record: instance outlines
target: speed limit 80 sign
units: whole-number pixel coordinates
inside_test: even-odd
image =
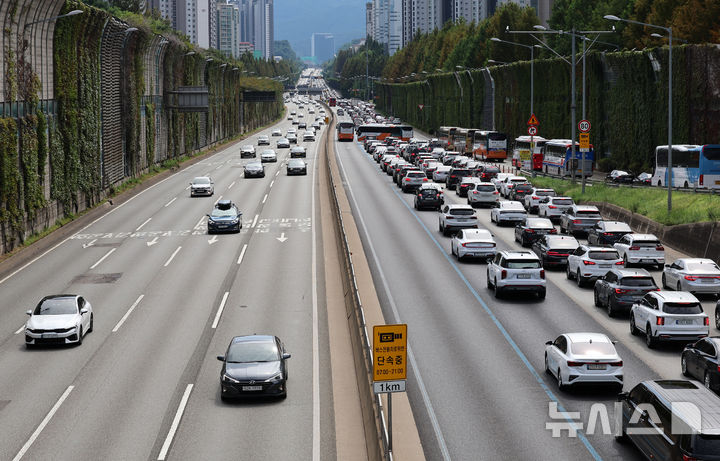
[[[589,132],[591,128],[591,123],[587,120],[581,120],[578,124],[578,128],[580,132],[585,133]]]

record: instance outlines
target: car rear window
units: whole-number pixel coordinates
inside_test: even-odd
[[[572,205],[573,203],[572,199],[556,199],[552,201],[553,204],[560,205]]]
[[[476,188],[476,190],[483,192],[492,192],[496,191],[496,188],[494,186],[490,185],[478,185]]]
[[[620,285],[626,286],[637,287],[654,287],[656,286],[653,279],[649,277],[639,277],[633,276],[631,277],[625,277],[620,280]]]
[[[541,196],[554,196],[557,194],[553,191],[540,191],[536,190],[534,193],[534,195]]]
[[[539,261],[529,260],[505,260],[505,267],[511,269],[535,269],[541,267]]]
[[[429,197],[434,197],[439,193],[435,190],[430,189],[426,189],[421,191],[422,195]]]
[[[420,172],[409,172],[407,176],[415,178],[425,178],[426,176],[424,173]]]
[[[615,251],[592,251],[588,253],[590,259],[599,260],[611,260],[620,259],[619,254]]]
[[[450,212],[451,215],[468,216],[474,215],[474,211],[473,210],[463,209],[451,209]]]
[[[599,216],[599,212],[594,210],[579,210],[576,212],[576,216],[583,216],[587,217],[592,216]]]
[[[694,303],[665,303],[663,306],[663,312],[670,314],[699,314],[703,313],[703,309],[699,303]]]
[[[458,176],[467,176],[471,174],[472,172],[472,170],[468,169],[454,169],[452,173]]]
[[[716,455],[720,452],[720,436],[714,435],[696,434],[692,444],[692,452],[693,456]]]
[[[518,192],[528,192],[533,189],[531,185],[520,184],[515,187],[516,194]]]
[[[582,356],[615,355],[616,351],[614,347],[611,343],[603,342],[596,342],[598,341],[590,343],[586,342],[571,343],[570,348],[573,354]]]
[[[634,240],[632,243],[633,246],[646,247],[655,247],[660,245],[660,241],[640,241]]]
[[[485,167],[483,170],[483,172],[494,174],[496,174],[500,172],[499,168],[495,167]]]

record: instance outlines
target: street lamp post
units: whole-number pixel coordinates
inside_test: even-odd
[[[528,45],[520,43],[509,41],[503,40],[496,37],[492,37],[491,41],[500,43],[504,43],[522,47],[530,49],[531,59],[530,58],[531,66],[531,72],[530,105],[530,113],[533,114],[534,112],[534,49],[536,45]],[[489,62],[492,60],[488,60]]]
[[[623,19],[613,15],[605,15],[604,18],[608,20],[624,22],[643,26],[652,27],[666,31],[668,34],[669,45],[668,64],[668,150],[667,183],[668,194],[667,199],[667,208],[669,214],[672,208],[672,186],[673,182],[672,175],[672,114],[673,116],[672,107],[672,46],[673,40],[671,27],[666,27],[627,19]]]

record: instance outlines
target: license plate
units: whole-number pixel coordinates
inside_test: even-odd
[[[642,259],[641,262],[644,263],[654,263],[654,260],[650,259]]]
[[[679,320],[676,320],[676,324],[679,325],[690,325],[694,324],[694,320],[692,319],[683,319]]]
[[[530,274],[518,274],[517,277],[519,279],[528,279],[530,278]]]
[[[56,333],[43,333],[42,336],[42,338],[52,339],[53,338],[57,338],[58,336],[58,334]]]
[[[612,266],[608,264],[600,264],[599,267],[602,268],[609,268]]]
[[[262,390],[262,386],[242,386],[242,390],[245,391],[258,391]]]
[[[606,364],[588,364],[588,370],[604,370],[608,367],[607,366]]]

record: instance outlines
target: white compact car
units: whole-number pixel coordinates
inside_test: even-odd
[[[269,137],[266,135],[261,135],[258,137],[257,144],[258,146],[263,145],[268,145],[270,144]]]
[[[622,389],[623,383],[623,362],[616,350],[613,343],[606,335],[599,333],[567,333],[559,336],[553,341],[546,341],[545,358],[545,371],[556,377],[560,390],[570,385],[582,383],[606,383]]]
[[[455,234],[451,241],[451,253],[456,256],[459,261],[465,258],[481,258],[486,259],[493,258],[496,253],[496,243],[492,235],[488,230],[482,229],[462,229]]]
[[[613,245],[618,251],[625,264],[625,267],[630,267],[631,264],[648,265],[663,266],[665,261],[664,248],[658,238],[651,234],[641,234],[631,233],[623,236]]]
[[[553,196],[547,197],[539,201],[538,208],[538,216],[548,218],[552,220],[559,220],[562,214],[573,206],[575,201],[570,197],[563,197]]]
[[[498,202],[497,206],[492,209],[490,213],[490,219],[498,225],[502,225],[506,223],[516,223],[523,222],[527,219],[528,214],[521,202],[515,201],[504,201],[502,202]]]
[[[202,176],[200,177],[195,177],[190,184],[190,196],[192,197],[200,195],[204,195],[211,196],[214,194],[214,183],[210,177]]]
[[[680,258],[669,265],[665,264],[662,276],[662,288],[669,287],[679,291],[687,291],[692,293],[696,293],[720,295],[720,268],[712,259],[696,258]]]
[[[613,268],[618,268],[623,266],[623,262],[618,253],[614,248],[584,245],[580,245],[575,251],[568,256],[566,268],[566,275],[568,280],[575,279],[579,286],[602,277]]]
[[[546,285],[545,272],[537,255],[529,251],[516,251],[504,250],[496,253],[495,258],[488,263],[487,272],[487,285],[489,289],[494,289],[495,298],[500,298],[503,294],[511,292],[528,292],[535,293],[540,299],[544,299],[546,295]]]
[[[91,304],[81,296],[75,295],[54,295],[44,297],[33,310],[28,310],[26,314],[30,316],[25,327],[25,343],[28,348],[41,344],[82,344],[84,336],[93,331],[93,312]]]
[[[640,301],[633,304],[630,313],[630,330],[633,335],[645,334],[647,347],[652,348],[660,341],[678,341],[687,343],[696,341],[709,335],[709,318],[704,312],[702,306],[696,297],[687,292],[665,291],[653,291],[646,294]]]

